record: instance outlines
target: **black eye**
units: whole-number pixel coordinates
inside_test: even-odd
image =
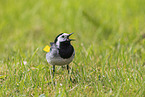
[[[64,38],[64,36],[61,37]]]

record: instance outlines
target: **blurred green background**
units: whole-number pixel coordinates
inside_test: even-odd
[[[57,1],[45,0],[41,1],[41,0],[36,1],[32,0],[25,0],[21,1],[15,0],[1,0],[0,3],[0,48],[1,54],[5,55],[9,54],[14,50],[20,49],[28,51],[35,48],[39,47],[43,47],[47,43],[48,43],[54,39],[59,33],[64,32],[75,32],[76,42],[78,46],[82,43],[87,47],[91,44],[93,44],[100,47],[101,46],[114,44],[120,42],[124,45],[127,44],[132,44],[143,34],[145,29],[144,27],[145,23],[144,21],[145,9],[144,4],[145,4],[144,0],[122,0],[118,1],[114,0],[104,0],[106,1],[98,0],[88,0],[90,1],[72,0],[68,1],[64,0]]]
[[[123,63],[123,70],[120,72],[124,74],[120,77],[119,75],[114,75],[117,77],[114,81],[114,85],[116,84],[116,80],[120,80],[125,79],[120,84],[124,82],[128,79],[133,77],[136,84],[131,82],[127,83],[128,89],[125,91],[129,91],[127,95],[130,96],[137,95],[141,96],[145,92],[141,85],[144,85],[145,63],[145,39],[145,0],[86,0],[88,1],[80,0],[16,0],[0,0],[0,60],[1,60],[0,64],[1,76],[5,75],[6,77],[1,77],[1,91],[6,90],[1,94],[10,96],[15,95],[23,96],[20,94],[25,94],[30,95],[25,92],[15,93],[12,94],[8,91],[17,86],[13,83],[8,89],[3,88],[8,85],[10,80],[14,78],[12,75],[19,71],[17,71],[21,65],[15,65],[18,63],[22,62],[23,60],[30,63],[29,67],[33,67],[38,66],[47,65],[51,68],[47,63],[45,59],[45,53],[42,49],[50,42],[52,42],[57,35],[62,32],[69,32],[67,33],[75,32],[72,36],[76,41],[72,43],[76,51],[76,58],[72,64],[72,68],[77,71],[77,67],[80,73],[85,72],[86,77],[90,76],[90,73],[95,69],[95,74],[97,74],[90,77],[90,81],[95,81],[95,79],[91,80],[92,77],[94,78],[100,74],[106,76],[106,71],[112,78],[114,72],[110,74],[110,69],[121,68]],[[120,95],[120,91],[118,92],[120,85],[117,85],[113,87],[111,94],[107,94],[110,87],[106,86],[109,89],[104,89],[100,88],[94,96]],[[86,94],[81,90],[81,86],[75,93],[72,92],[71,94],[79,96],[85,96],[92,95],[93,92]],[[129,84],[137,88],[130,90]],[[45,93],[46,87],[43,92],[38,92],[38,95]],[[89,88],[88,92],[89,91],[96,90],[96,88]],[[50,90],[52,95],[57,93],[53,90]],[[122,90],[121,94],[125,97],[125,92]],[[58,76],[65,75],[64,73],[56,75]],[[136,74],[132,75],[131,70]],[[35,95],[36,91],[31,93]],[[99,94],[100,91],[103,91],[102,94]],[[110,82],[106,82],[107,86]],[[79,78],[82,78],[81,73]],[[136,79],[141,79],[137,82]],[[82,80],[87,83],[87,80]],[[76,93],[79,90],[80,94]],[[127,76],[125,72],[129,73]],[[126,85],[125,85],[124,89],[126,89]],[[116,89],[114,93],[113,89]],[[79,82],[83,85],[84,83]]]

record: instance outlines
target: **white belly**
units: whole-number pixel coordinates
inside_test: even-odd
[[[55,56],[49,53],[47,53],[46,56],[47,62],[52,65],[57,65],[62,66],[63,65],[67,65],[72,62],[72,61],[74,57],[75,53],[73,53],[71,57],[67,59],[64,59],[57,55],[57,57],[55,54]]]

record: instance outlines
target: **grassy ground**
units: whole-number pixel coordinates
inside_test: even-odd
[[[145,0],[90,0],[86,1],[82,0],[37,0],[1,0],[0,3],[0,70],[0,94],[2,97],[9,96],[41,96],[39,97],[47,96],[95,96],[110,97],[114,96],[129,97],[136,96],[141,97],[145,97],[145,88],[144,90],[145,82],[145,33]],[[76,55],[74,61],[70,64],[71,70],[71,75],[67,74],[67,70],[60,67],[56,67],[55,81],[56,85],[54,86],[51,78],[52,70],[52,66],[48,64],[45,58],[45,53],[42,49],[48,44],[54,40],[54,38],[61,32],[69,32],[67,33],[75,32],[75,34],[71,37],[77,40],[71,44],[75,45]],[[74,81],[72,84],[69,80],[69,76],[71,76]]]

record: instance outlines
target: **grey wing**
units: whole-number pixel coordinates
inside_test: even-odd
[[[57,57],[58,55],[58,49],[56,45],[56,44],[51,42],[50,45],[51,43],[50,51],[50,55],[54,57]]]
[[[50,43],[51,47],[50,48],[50,52],[56,48],[56,47],[55,43],[51,42]]]
[[[51,60],[53,60],[59,57],[58,50],[52,47],[51,46],[50,50],[51,51],[46,54],[46,58],[48,63],[51,63]]]

